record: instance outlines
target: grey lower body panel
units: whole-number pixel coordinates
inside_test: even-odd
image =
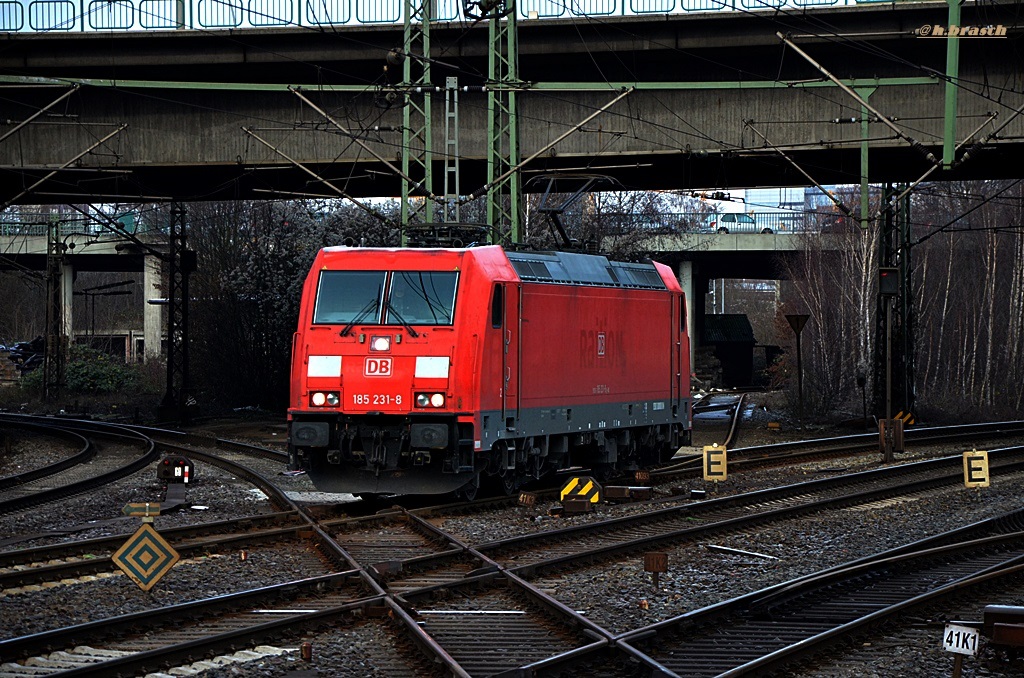
[[[523,408],[520,412],[506,411],[503,416],[501,411],[483,412],[481,416],[482,427],[478,438],[481,442],[481,449],[488,449],[499,441],[527,437],[606,432],[676,424],[685,431],[691,428],[690,415],[691,400],[686,398],[674,410],[667,400],[640,401],[561,407]],[[514,423],[513,427],[506,426],[510,418]]]
[[[535,468],[551,468],[550,464],[567,461],[569,449],[582,439],[602,450],[603,440],[625,435],[626,431],[642,433],[664,445],[675,441],[690,428],[690,402],[687,398],[674,408],[666,401],[643,401],[567,407],[525,408],[519,412],[486,411],[480,414],[481,429],[473,432],[472,439],[444,438],[446,449],[433,449],[413,463],[414,454],[403,454],[399,463],[391,461],[375,469],[362,457],[351,455],[347,457],[330,452],[337,444],[329,430],[333,427],[318,413],[318,420],[306,420],[298,414],[290,426],[290,443],[293,448],[301,448],[309,477],[320,491],[359,494],[438,494],[456,491],[474,481],[490,460],[492,473],[495,456],[490,451],[517,447],[516,441],[533,439],[535,447],[527,445],[527,449],[540,451]],[[425,445],[437,443],[442,438],[426,428],[421,435],[410,435],[405,452],[413,451],[417,438]],[[594,460],[616,462],[615,445],[608,442],[609,455]],[[410,434],[420,424],[410,424]],[[547,441],[552,442],[550,459]]]

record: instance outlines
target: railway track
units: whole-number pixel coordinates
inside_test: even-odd
[[[974,586],[991,586],[998,580],[1019,581],[1024,575],[1023,515],[989,522],[856,563],[751,594],[623,634],[614,634],[590,624],[583,616],[552,599],[509,570],[470,575],[463,582],[405,593],[403,598],[413,604],[424,627],[463,668],[473,667],[481,671],[470,675],[491,675],[516,668],[520,675],[552,676],[587,675],[741,676],[757,672],[783,671],[794,663],[828,650],[922,605],[941,603]],[[562,632],[555,637],[563,644],[543,659],[519,649],[552,623]],[[488,633],[457,623],[461,615],[495,615],[503,621],[488,620]],[[489,628],[505,629],[507,641],[496,648]],[[502,625],[506,616],[517,621],[506,626]]]
[[[25,423],[15,428],[0,420],[0,439],[3,443],[4,468],[28,466],[28,469],[0,477],[0,498],[5,491],[60,472],[77,465],[86,463],[95,456],[96,450],[84,436],[69,430],[48,426]],[[52,444],[44,443],[45,447],[52,451],[41,460],[40,455],[26,454],[16,454],[17,449],[11,442],[16,435],[36,435]],[[56,450],[58,443],[65,449]],[[45,459],[56,459],[48,464]]]
[[[995,526],[984,525],[967,533],[960,532],[956,543],[874,559],[735,600],[626,634],[617,640],[653,660],[652,664],[669,676],[737,676],[781,670],[795,662],[821,653],[836,644],[847,643],[867,631],[921,606],[961,595],[968,589],[1003,579],[1019,580],[1024,574],[1024,532],[1018,531],[987,537]],[[1024,526],[1024,517],[1019,513],[1010,519],[1018,529]]]
[[[105,484],[129,476],[157,460],[158,453],[151,440],[122,427],[93,424],[75,424],[79,431],[73,431],[69,427],[52,425],[49,430],[69,438],[73,436],[82,443],[80,451],[67,459],[17,475],[0,479],[0,515],[54,502],[92,490]],[[11,422],[10,415],[0,415],[0,421]],[[89,432],[89,441],[79,432],[83,429]],[[38,425],[27,421],[38,429]]]
[[[184,556],[251,547],[262,544],[308,538],[314,534],[315,523],[282,491],[266,477],[239,462],[190,447],[160,443],[161,451],[185,454],[191,459],[222,468],[250,483],[264,493],[278,511],[274,513],[246,516],[236,519],[165,529],[163,534],[174,542],[176,550]],[[110,556],[124,543],[124,534],[109,537],[28,549],[0,552],[0,590],[83,577],[102,572],[117,571]],[[327,548],[334,561],[344,560],[345,556],[332,548]],[[239,450],[239,444],[228,447]]]
[[[90,463],[70,465],[68,460],[62,460],[59,465],[72,467],[54,474],[48,467],[33,470],[40,478],[32,482],[12,482],[6,501],[0,501],[0,515],[32,510],[45,512],[47,506],[58,505],[76,495],[96,496],[101,489],[134,476],[139,490],[146,488],[159,491],[161,486],[154,483],[153,477],[140,477],[135,475],[165,454],[181,454],[209,467],[218,467],[231,478],[249,483],[266,497],[275,511],[297,511],[298,507],[278,485],[267,477],[285,469],[286,456],[271,450],[173,432],[141,427],[110,426],[99,422],[32,417],[0,415],[0,423],[37,435],[46,429],[80,442],[82,449],[94,455]],[[31,541],[48,540],[81,531],[95,531],[104,526],[116,532],[134,522],[120,514],[121,503],[101,516],[102,507],[96,501],[79,525],[58,530],[30,531],[0,539],[0,545],[8,547]],[[186,485],[167,485],[167,496],[157,501],[164,515],[169,515],[186,504]],[[211,454],[203,445],[217,450],[220,454]],[[103,450],[102,460],[95,455],[98,449]],[[85,456],[80,451],[74,458]],[[0,498],[6,494],[0,489]]]
[[[62,675],[95,675],[98,671],[136,674],[184,663],[191,654],[234,652],[238,644],[257,645],[265,638],[279,641],[294,633],[358,613],[370,613],[383,607],[379,594],[355,571],[347,571],[173,606],[161,608],[8,640],[0,641],[0,653],[5,657],[40,657],[22,672],[9,664],[3,668],[6,675],[39,675],[35,668],[60,668]],[[52,657],[52,648],[61,648],[57,657]]]
[[[749,530],[767,522],[786,520],[813,512],[858,505],[956,485],[962,480],[962,458],[949,457],[742,494],[665,508],[559,529],[549,530],[496,541],[468,544],[412,512],[397,512],[347,521],[327,521],[323,523],[342,547],[361,565],[374,569],[393,591],[402,592],[425,585],[435,577],[438,584],[493,562],[527,577],[575,562],[591,562],[600,557],[606,558],[683,541],[692,541],[727,532]],[[993,475],[1024,472],[1024,448],[991,451]]]
[[[858,454],[878,453],[878,434],[872,433],[836,437],[784,442],[729,450],[728,465],[730,473],[741,473],[745,471],[833,459]],[[924,448],[931,445],[984,440],[991,442],[1007,438],[1018,438],[1024,434],[1024,420],[911,429],[904,433],[907,449]],[[702,455],[681,453],[668,463],[649,471],[651,484],[667,486],[684,479],[698,477],[702,472]]]
[[[419,510],[394,509],[380,515],[352,519],[315,519],[306,508],[283,496],[273,516],[254,516],[239,541],[225,543],[225,550],[242,548],[246,536],[310,541],[339,571],[326,577],[344,577],[346,590],[332,598],[322,591],[326,604],[303,604],[301,581],[283,583],[264,603],[255,592],[238,592],[237,609],[223,613],[223,626],[178,623],[188,638],[177,636],[173,616],[159,648],[128,637],[121,647],[104,640],[124,631],[78,628],[62,652],[72,651],[83,635],[99,640],[87,643],[107,656],[99,663],[95,654],[74,661],[89,662],[76,668],[64,667],[70,676],[99,671],[129,673],[183,664],[203,655],[233,652],[238,647],[272,644],[263,651],[297,650],[297,639],[330,626],[346,633],[385,635],[384,643],[405,649],[392,655],[389,675],[488,675],[507,670],[518,675],[677,675],[673,657],[657,656],[656,648],[690,643],[693,613],[678,625],[668,623],[622,633],[608,631],[551,595],[550,582],[565,573],[655,548],[670,547],[702,535],[740,533],[833,506],[861,506],[899,496],[903,491],[925,493],[960,481],[962,469],[959,457],[891,467],[777,489],[670,507],[656,502],[627,509],[642,514],[501,540],[467,539],[440,528],[451,515],[474,510],[487,515],[483,502],[475,509],[463,505]],[[48,656],[63,642],[50,635],[49,643],[31,651],[29,637],[0,641],[2,656]],[[990,450],[993,475],[1021,473],[1021,449]],[[196,550],[215,550],[214,537],[222,527],[197,526],[173,534],[175,545],[211,538]],[[230,460],[190,447],[195,441],[178,446],[204,464],[224,463],[233,475],[243,473]],[[25,549],[32,563],[61,550]],[[274,605],[280,591],[294,591],[289,606]],[[235,462],[246,462],[247,452],[223,446]],[[221,620],[221,612],[195,612],[185,616]],[[807,656],[781,650],[786,662],[803,661]],[[256,472],[249,482],[274,484]],[[508,506],[509,499],[494,500],[492,507]],[[711,661],[708,676],[723,669]],[[64,654],[45,661],[71,662]],[[964,539],[963,533],[947,535],[947,541]],[[783,608],[777,596],[771,611]],[[270,470],[280,463],[268,457]]]
[[[0,552],[0,591],[15,588],[84,577],[101,573],[119,571],[111,557],[125,543],[125,535],[119,535],[41,547]],[[297,541],[309,533],[309,526],[296,511],[256,515],[238,519],[162,530],[161,535],[174,545],[175,550],[184,557],[201,554],[218,553],[248,548],[261,544]]]

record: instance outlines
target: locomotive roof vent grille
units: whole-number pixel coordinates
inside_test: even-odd
[[[544,262],[523,260],[512,260],[513,266],[519,276],[525,280],[544,280],[548,281],[552,280],[552,276]]]
[[[625,284],[638,287],[664,289],[665,285],[661,277],[653,266],[643,266],[612,262],[618,271],[618,277]]]
[[[508,252],[508,257],[520,278],[527,281],[550,282],[566,284],[655,289],[665,289],[665,283],[652,264],[629,263],[608,261],[607,257],[564,252],[542,253]]]

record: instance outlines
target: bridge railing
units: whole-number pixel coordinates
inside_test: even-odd
[[[695,212],[664,212],[654,215],[645,215],[630,213],[603,213],[597,218],[605,235],[623,235],[629,233],[639,233],[663,235],[679,233],[717,233],[710,223],[723,215],[719,214]],[[777,234],[816,232],[830,229],[825,226],[832,223],[831,212],[787,212],[772,211],[768,212],[747,212],[754,219],[754,229],[738,231],[733,226],[732,231],[758,233],[765,229]]]
[[[262,28],[296,26],[322,27],[326,26],[398,23],[402,21],[403,0],[0,0],[0,32],[39,32]],[[533,19],[661,14],[681,14],[696,12],[747,11],[874,4],[893,0],[520,0],[515,8],[521,19]],[[434,0],[434,20],[441,22],[473,20],[466,13],[462,0]]]
[[[98,220],[85,219],[80,215],[11,208],[0,214],[0,237],[49,236],[51,225],[56,225],[58,233],[61,237],[72,235],[110,235],[112,230]],[[129,212],[114,217],[120,228],[128,233],[139,234],[154,227],[139,223],[134,213]]]

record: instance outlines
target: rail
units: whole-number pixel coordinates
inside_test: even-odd
[[[404,2],[397,0],[0,0],[0,32],[42,32],[207,29],[310,27],[402,23]],[[515,5],[518,18],[539,19],[686,14],[698,12],[748,11],[837,7],[880,4],[892,4],[892,0],[569,0],[523,0]],[[487,0],[434,0],[434,20],[440,22],[473,21]]]

